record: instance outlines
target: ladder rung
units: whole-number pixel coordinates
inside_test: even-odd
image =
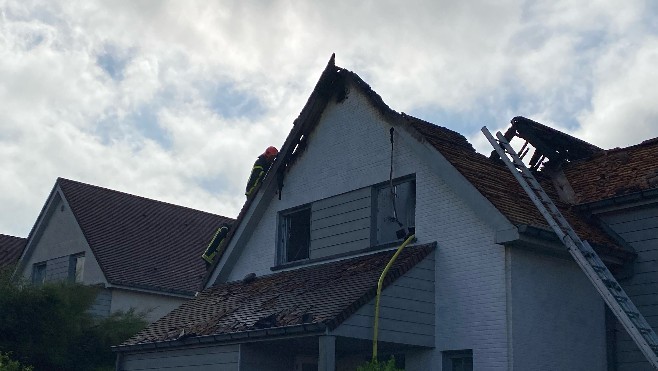
[[[592,265],[592,267],[596,272],[601,273],[605,273],[607,269],[607,268],[603,267],[605,266]]]
[[[638,312],[630,311],[625,311],[625,312],[629,318],[636,319],[640,317],[640,314]]]
[[[624,296],[617,295],[613,295],[613,296],[617,302],[621,303],[625,303],[629,301],[629,298]]]
[[[589,251],[583,251],[581,250],[582,255],[586,257],[586,258],[590,258],[594,257],[594,253],[593,253]]]
[[[613,289],[619,291],[621,291],[621,289],[618,283],[612,280],[605,278],[607,279],[602,279],[602,281],[608,288]]]

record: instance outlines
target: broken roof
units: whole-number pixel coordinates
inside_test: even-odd
[[[569,163],[564,166],[564,172],[575,194],[577,204],[590,203],[625,195],[658,189],[658,138],[653,138],[642,143],[624,148],[618,148],[600,152],[580,161]]]
[[[350,85],[356,86],[369,100],[385,121],[405,126],[410,131],[418,133],[419,140],[428,142],[440,153],[504,216],[516,226],[536,228],[553,233],[548,224],[507,168],[498,160],[489,158],[477,152],[463,135],[451,130],[393,110],[382,99],[375,91],[355,73],[335,65],[335,55],[332,55],[326,67],[298,117],[294,121],[293,126],[276,159],[262,183],[261,189],[269,189],[271,184],[277,182],[282,185],[287,172],[306,148],[308,136],[318,124],[323,111],[332,99],[339,102],[347,98]],[[544,174],[538,174],[538,179],[557,206],[579,235],[593,244],[594,248],[600,252],[624,259],[634,257],[633,253],[617,243],[593,221],[570,205],[560,201],[550,179]],[[543,135],[556,147],[557,158],[572,161],[601,152],[600,148],[551,128],[522,117],[516,117],[512,121],[516,134],[541,140]],[[260,189],[247,199],[232,229],[221,247],[214,265],[207,272],[202,284],[207,284],[234,234],[245,218]]]
[[[201,282],[206,269],[205,263],[200,257],[213,235],[217,227],[222,223],[232,223],[233,219],[189,208],[66,179],[58,178],[56,184],[60,188],[104,274],[110,284],[189,295],[193,295]]]
[[[188,337],[227,336],[266,329],[271,330],[293,326],[304,326],[308,328],[334,329],[357,310],[375,297],[379,276],[396,251],[390,250],[368,255],[276,273],[252,279],[221,284],[204,290],[196,297],[184,303],[178,308],[126,341],[120,346],[133,346],[141,344],[179,340]],[[436,244],[427,244],[403,249],[384,280],[384,288],[408,271],[434,250]]]
[[[537,169],[542,162],[542,158],[548,158],[551,164],[567,162],[585,158],[602,151],[602,149],[589,143],[524,117],[519,116],[511,119],[511,125],[505,134],[505,138],[509,141],[515,136],[522,138],[535,147],[535,151],[529,164],[531,168]]]
[[[26,244],[27,240],[26,238],[17,237],[1,234],[0,235],[0,269],[10,266],[18,262],[21,255]]]

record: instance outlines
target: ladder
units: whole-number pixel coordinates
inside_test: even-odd
[[[627,331],[654,369],[658,369],[658,338],[653,330],[605,265],[587,241],[582,241],[543,189],[534,176],[501,133],[497,132],[497,141],[485,126],[482,131],[498,154],[541,213],[562,242],[600,294],[608,306]]]

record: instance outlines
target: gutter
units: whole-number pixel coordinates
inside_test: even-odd
[[[162,349],[178,347],[188,345],[228,343],[242,343],[259,340],[266,338],[276,338],[295,337],[302,334],[321,334],[326,332],[329,328],[323,323],[313,323],[309,324],[304,324],[246,331],[233,333],[187,337],[180,339],[159,341],[129,345],[120,345],[111,347],[112,351],[119,353],[124,352],[144,350]]]
[[[511,229],[505,230],[500,230],[495,233],[495,243],[507,246],[519,247],[523,246],[536,248],[545,250],[552,253],[564,254],[564,256],[568,256],[568,252],[562,241],[561,241],[554,232],[543,228],[526,224],[520,224]],[[617,265],[622,265],[626,262],[634,259],[636,255],[633,250],[628,250],[626,245],[620,246],[626,250],[622,251],[614,251],[597,244],[593,245],[604,262]]]
[[[113,289],[118,289],[130,291],[134,291],[156,295],[163,295],[180,298],[186,299],[190,299],[194,297],[195,293],[188,291],[177,290],[171,289],[161,289],[151,288],[146,286],[136,285],[126,285],[106,283],[104,288]]]
[[[628,194],[607,198],[599,201],[595,201],[581,204],[574,206],[578,211],[582,211],[594,213],[608,211],[607,209],[611,209],[627,206],[632,203],[641,203],[645,202],[658,201],[658,187],[650,189]]]

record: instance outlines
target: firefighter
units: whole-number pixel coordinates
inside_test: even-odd
[[[218,252],[218,248],[227,235],[230,227],[230,225],[223,223],[217,230],[213,237],[213,238],[201,258],[206,262],[207,265],[212,265],[214,259]]]
[[[260,155],[256,161],[253,166],[251,175],[247,183],[245,195],[249,198],[255,191],[258,187],[262,181],[265,175],[269,169],[275,158],[278,154],[277,148],[271,146],[266,149],[264,153]]]

